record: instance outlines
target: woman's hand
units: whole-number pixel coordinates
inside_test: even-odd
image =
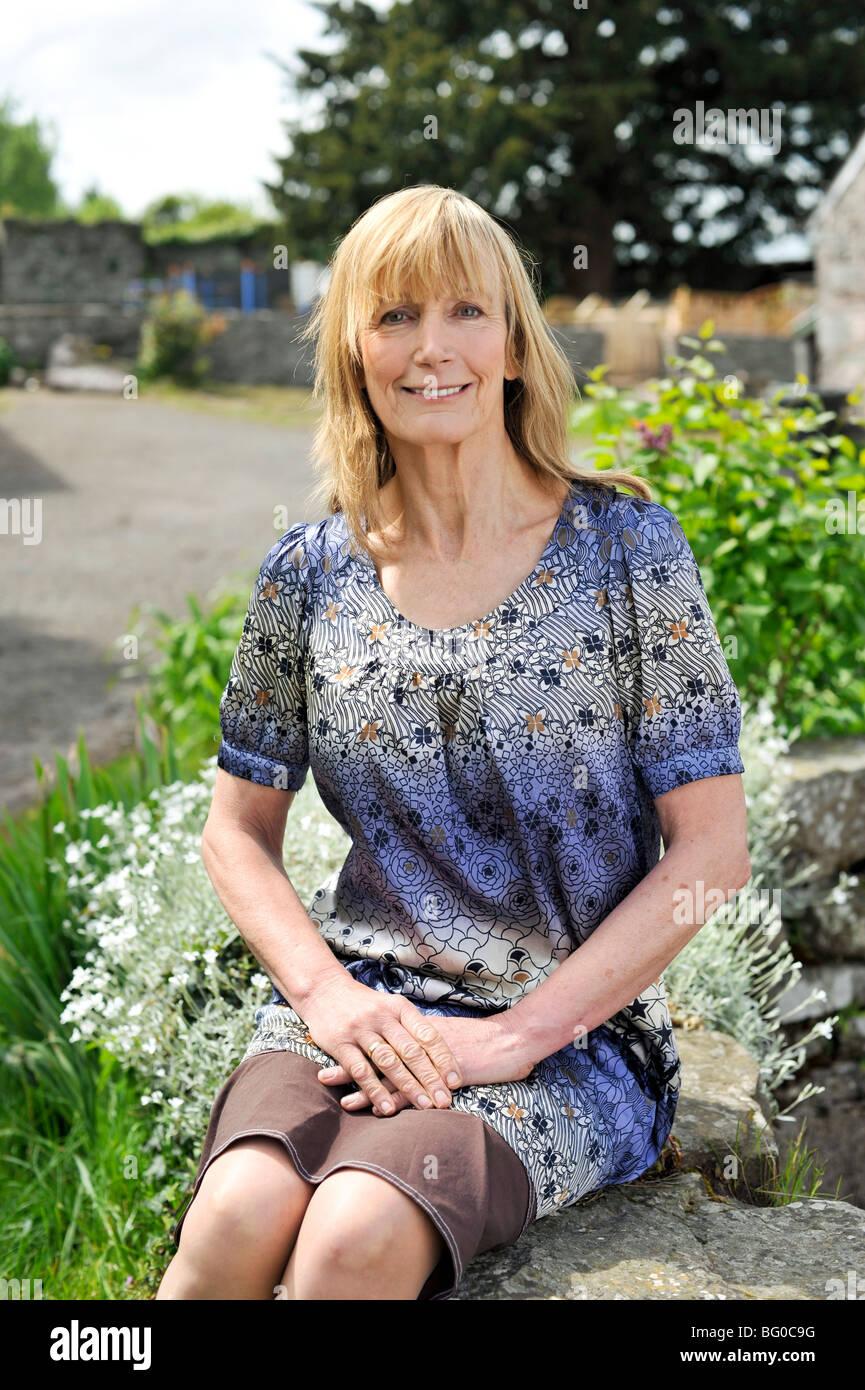
[[[447,1107],[451,1100],[451,1089],[464,1081],[455,1056],[436,1025],[449,1020],[427,1019],[406,996],[377,991],[354,980],[346,972],[323,983],[303,1009],[304,1020],[317,1046],[337,1059],[341,1085],[355,1081],[361,1090],[341,1101],[350,1110],[358,1100],[377,1107],[380,1113],[395,1113],[397,1095],[420,1108]],[[378,1042],[373,1061],[368,1055]]]
[[[508,1026],[507,1015],[505,1011],[487,1019],[426,1016],[433,1023],[455,1057],[463,1085],[485,1084],[525,1079],[533,1069],[534,1061],[528,1056],[524,1045]],[[341,1066],[331,1070],[321,1070],[318,1075],[324,1085],[345,1085],[350,1078]],[[344,1108],[354,1111],[365,1108],[370,1102],[365,1094],[357,1093],[343,1099]],[[395,1107],[394,1114],[412,1102],[385,1081]],[[377,1104],[373,1103],[373,1114],[383,1113]]]

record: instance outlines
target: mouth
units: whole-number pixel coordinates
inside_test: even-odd
[[[440,400],[456,399],[470,389],[471,383],[466,383],[462,385],[437,388],[419,387],[401,387],[400,389],[413,396],[431,401]]]

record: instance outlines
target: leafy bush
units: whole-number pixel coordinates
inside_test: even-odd
[[[671,376],[639,388],[617,389],[604,382],[606,367],[594,368],[570,423],[577,432],[590,434],[595,443],[586,452],[599,468],[626,468],[648,479],[655,498],[677,515],[698,560],[727,659],[741,695],[755,702],[767,695],[779,727],[799,726],[803,736],[865,733],[865,679],[862,656],[865,616],[860,597],[865,587],[865,516],[855,517],[865,491],[865,456],[846,435],[821,433],[832,417],[801,377],[792,389],[797,405],[783,405],[783,390],[767,401],[744,397],[734,376],[720,378],[707,355],[725,350],[708,323],[685,345],[698,349],[691,358],[670,357]]]
[[[217,595],[205,610],[193,594],[186,595],[190,616],[177,618],[159,609],[138,604],[127,621],[127,631],[137,631],[140,616],[145,610],[154,630],[152,642],[161,657],[148,667],[147,708],[156,725],[169,730],[178,762],[196,772],[202,759],[213,754],[219,739],[218,705],[240,634],[254,576],[250,575]]]
[[[18,363],[18,358],[13,348],[4,338],[0,337],[0,386],[7,384],[12,370]]]
[[[211,364],[203,349],[225,328],[225,318],[220,315],[208,315],[200,302],[188,290],[178,290],[172,294],[164,293],[155,298],[142,325],[136,373],[144,380],[167,376],[184,385],[200,385],[206,378]]]
[[[156,789],[138,807],[97,806],[88,813],[89,834],[49,866],[56,876],[64,875],[73,912],[64,926],[78,935],[80,961],[62,994],[62,1024],[71,1028],[70,1041],[101,1044],[139,1077],[143,1103],[151,1108],[152,1128],[146,1147],[153,1151],[147,1178],[167,1176],[172,1183],[199,1154],[214,1096],[239,1061],[254,1030],[254,1009],[270,999],[270,985],[220,903],[201,860],[201,833],[213,793],[216,757],[204,763],[198,781]],[[283,851],[301,901],[309,902],[319,884],[343,863],[351,842],[323,806],[310,780],[297,796],[287,823]]]

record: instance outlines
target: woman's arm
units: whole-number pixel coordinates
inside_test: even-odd
[[[309,918],[283,867],[282,850],[286,818],[295,793],[258,784],[217,768],[214,796],[202,836],[202,859],[219,898],[244,940],[276,986],[309,1027],[319,1047],[344,1065],[347,1079],[354,1080],[367,1103],[382,1103],[394,1110],[383,1078],[389,1078],[412,1104],[449,1106],[451,1087],[463,1083],[455,1055],[432,1021],[426,1019],[409,999],[375,991],[353,979]],[[383,1041],[388,1045],[376,1051],[375,1068],[368,1055],[370,1045]]]
[[[654,981],[704,924],[699,904],[706,901],[710,917],[721,901],[708,897],[713,890],[726,897],[746,884],[750,876],[744,793],[740,774],[702,779],[672,790],[655,799],[665,847],[663,858],[591,934],[546,980],[522,1000],[490,1021],[504,1036],[505,1051],[533,1065],[598,1026],[634,1000]],[[682,911],[682,898],[695,906],[695,911]]]
[[[218,768],[212,804],[202,834],[202,861],[225,910],[272,981],[301,1017],[310,994],[321,984],[346,973],[308,915],[284,869],[282,850],[287,814],[296,793],[247,783]]]

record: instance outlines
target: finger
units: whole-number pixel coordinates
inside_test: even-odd
[[[368,1106],[369,1102],[362,1092],[353,1092],[348,1096],[341,1098],[342,1107],[351,1112],[362,1110]],[[403,1094],[393,1087],[387,1078],[383,1078],[383,1083],[388,1091],[395,1106],[394,1114],[406,1108],[411,1108],[411,1104]],[[378,1106],[372,1106],[372,1113],[378,1117],[386,1117]]]
[[[407,1030],[399,1022],[385,1028],[385,1040],[391,1044],[409,1074],[410,1082],[398,1078],[395,1072],[389,1070],[388,1075],[399,1084],[402,1091],[407,1094],[414,1104],[418,1104],[420,1095],[427,1094],[440,1109],[450,1105],[451,1097],[449,1087],[430,1056],[426,1045]],[[377,1048],[374,1061],[382,1070],[385,1053],[383,1048]],[[436,1031],[427,1025],[427,1030],[434,1035],[428,1042],[432,1046]]]
[[[455,1088],[462,1085],[462,1079],[456,1059],[450,1047],[429,1019],[416,1010],[410,1009],[400,1016],[401,1023],[424,1048],[448,1087]]]
[[[395,1107],[389,1093],[374,1070],[366,1053],[356,1046],[348,1045],[342,1051],[337,1060],[348,1072],[351,1078],[367,1098],[370,1104],[379,1106],[386,1114],[395,1112]],[[372,1042],[381,1040],[373,1038]]]
[[[322,1069],[318,1072],[318,1078],[323,1084],[330,1085],[342,1085],[349,1084],[352,1079],[344,1067],[340,1066],[336,1066]]]
[[[406,1065],[401,1057],[399,1048],[390,1035],[395,1031],[406,1038],[406,1043],[417,1058],[426,1056],[421,1046],[401,1029],[395,1029],[391,1020],[382,1024],[383,1039],[372,1038],[362,1046],[368,1055],[375,1046],[374,1065],[418,1108],[444,1108],[450,1104],[450,1094],[447,1088],[441,1081],[437,1081],[432,1095]]]

